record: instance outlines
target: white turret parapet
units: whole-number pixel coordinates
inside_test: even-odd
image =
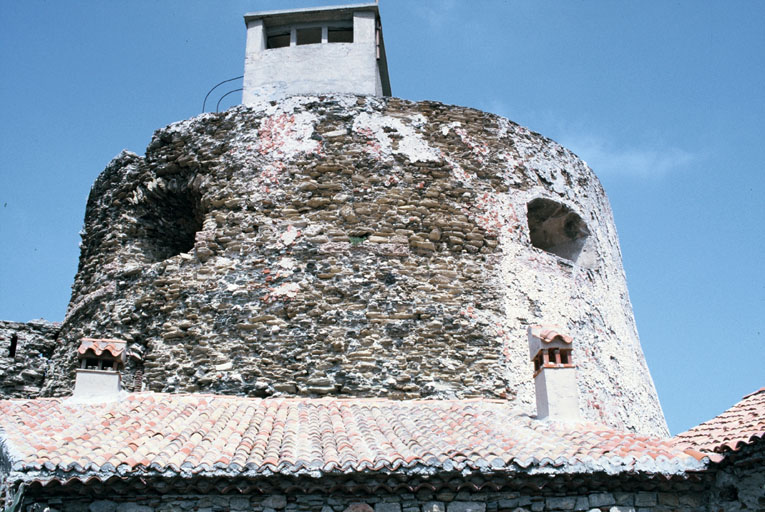
[[[374,4],[359,4],[346,6],[247,13],[244,18],[247,28],[247,36],[242,103],[253,104],[260,100],[268,101],[298,94],[344,93],[383,96],[390,96],[391,92],[378,6]]]

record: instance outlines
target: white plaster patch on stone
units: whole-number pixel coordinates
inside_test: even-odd
[[[292,245],[296,239],[301,234],[299,230],[292,225],[289,225],[284,233],[280,234],[280,240],[283,245],[286,246]]]
[[[424,127],[427,122],[427,118],[422,114],[415,114],[408,117],[411,121],[411,125],[415,128],[419,129],[423,127]]]
[[[283,283],[273,289],[270,293],[271,296],[275,297],[294,298],[300,290],[300,286],[298,283],[291,282],[287,283]]]
[[[313,223],[305,227],[303,231],[305,235],[310,236],[314,236],[319,234],[323,232],[324,228],[321,224]]]
[[[399,118],[363,112],[355,118],[352,130],[373,140],[373,144],[369,148],[370,152],[384,158],[394,154],[402,155],[414,162],[436,161],[440,159],[440,152],[430,146],[415,130],[414,126],[421,126],[424,122],[424,116],[411,116],[412,124],[406,124]],[[393,140],[385,130],[386,129],[395,131],[401,138],[397,139],[397,147],[393,148]]]
[[[345,129],[339,129],[341,130],[336,130],[324,133],[321,135],[325,138],[332,138],[347,135],[347,130]]]
[[[253,105],[255,109],[261,112],[266,116],[272,116],[284,113],[292,113],[304,110],[306,105],[320,100],[317,96],[309,95],[304,96],[291,96],[283,99],[278,102],[269,101],[257,104],[257,106]]]
[[[455,121],[442,126],[441,130],[441,134],[444,136],[448,135],[449,131],[462,126],[461,122],[457,121]]]
[[[491,193],[487,192],[480,195],[476,198],[475,206],[480,212],[473,215],[474,221],[480,226],[489,234],[498,234],[501,236],[507,236],[514,232],[518,225],[518,218],[515,212],[514,207],[509,195],[505,193]]]
[[[234,267],[236,264],[232,259],[220,256],[217,256],[214,261],[214,267],[217,269],[228,269]]]
[[[270,158],[275,159],[289,160],[301,153],[312,153],[320,150],[320,142],[311,138],[317,118],[313,114],[306,112],[300,112],[295,114],[283,113],[266,117],[261,121],[261,125],[258,131],[258,151],[262,154],[268,154]]]
[[[570,188],[562,174],[561,169],[581,170],[583,164],[572,153],[553,141],[531,132],[526,128],[513,124],[506,119],[500,118],[499,123],[498,137],[511,136],[514,142],[514,147],[518,152],[520,161],[526,168],[534,170],[544,181],[551,184],[550,188],[555,192],[563,196],[570,194]]]
[[[452,175],[455,179],[459,181],[465,185],[469,185],[473,181],[474,177],[473,173],[469,173],[463,169],[456,159],[447,154],[443,154],[442,157],[449,165],[452,170]]]
[[[508,184],[513,184],[518,182],[519,177],[516,171],[517,166],[528,168],[527,163],[519,154],[519,150],[515,147],[520,139],[520,136],[528,137],[530,134],[526,128],[517,125],[504,118],[499,117],[497,120],[498,124],[497,139],[501,140],[507,137],[513,141],[513,147],[517,151],[499,151],[496,156],[500,159],[506,162],[505,168],[503,176]]]
[[[462,142],[468,146],[479,161],[484,162],[486,157],[490,151],[488,145],[484,142],[482,142],[471,137],[467,134],[466,130],[459,126],[454,127],[454,131],[460,138]]]
[[[296,266],[296,262],[293,258],[287,257],[283,257],[278,261],[277,265],[283,269],[288,270],[294,270]]]

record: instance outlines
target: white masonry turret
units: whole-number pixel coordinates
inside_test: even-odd
[[[259,12],[246,14],[247,36],[243,90],[243,104],[251,104],[261,100],[273,100],[296,94],[313,94],[344,93],[383,96],[390,96],[391,92],[378,8],[376,4],[360,4],[338,7]]]

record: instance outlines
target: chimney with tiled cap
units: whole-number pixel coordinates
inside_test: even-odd
[[[121,390],[121,377],[120,372],[124,367],[126,341],[111,339],[82,338],[77,352],[79,365],[76,371],[75,387],[73,396],[77,399],[98,399],[107,400],[111,398],[116,398]]]
[[[534,365],[534,374],[537,409],[537,419],[570,420],[580,420],[576,377],[576,367],[573,361],[573,338],[561,333],[557,327],[533,326],[528,329],[530,357]]]

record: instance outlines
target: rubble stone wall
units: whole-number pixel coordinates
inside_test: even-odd
[[[36,320],[26,323],[0,321],[0,399],[13,398],[33,398],[38,397],[45,381],[50,358],[56,345],[56,339],[61,325],[43,320]]]
[[[729,512],[749,511],[756,510],[760,511],[765,510],[765,464],[765,442],[761,439],[748,446],[741,447],[739,453],[730,453],[716,472],[716,481],[711,493],[710,505],[712,510],[722,510]]]
[[[298,97],[255,107],[242,106],[176,123],[156,132],[143,157],[123,151],[96,180],[87,205],[81,257],[47,395],[67,394],[72,387],[76,342],[82,336],[125,338],[131,354],[123,380],[129,391],[139,371],[148,390],[168,392],[208,392],[262,396],[277,394],[446,398],[501,397],[533,414],[534,402],[526,330],[532,324],[554,324],[575,337],[582,415],[610,426],[666,436],[664,418],[638,341],[610,207],[597,177],[574,154],[554,142],[502,118],[476,110],[434,103],[352,96]],[[567,242],[561,256],[531,244],[526,206],[538,197],[549,200],[534,215],[537,239]],[[556,215],[556,203],[565,216],[539,221],[539,215]]]
[[[192,512],[223,511],[292,512],[533,512],[560,511],[615,512],[708,512],[706,492],[602,492],[554,495],[512,492],[458,492],[445,491],[437,493],[378,494],[372,497],[337,494],[330,496],[315,494],[275,495],[162,495],[92,500],[80,498],[26,500],[24,510],[30,512],[41,512],[46,509],[52,512],[166,512],[182,510]]]

